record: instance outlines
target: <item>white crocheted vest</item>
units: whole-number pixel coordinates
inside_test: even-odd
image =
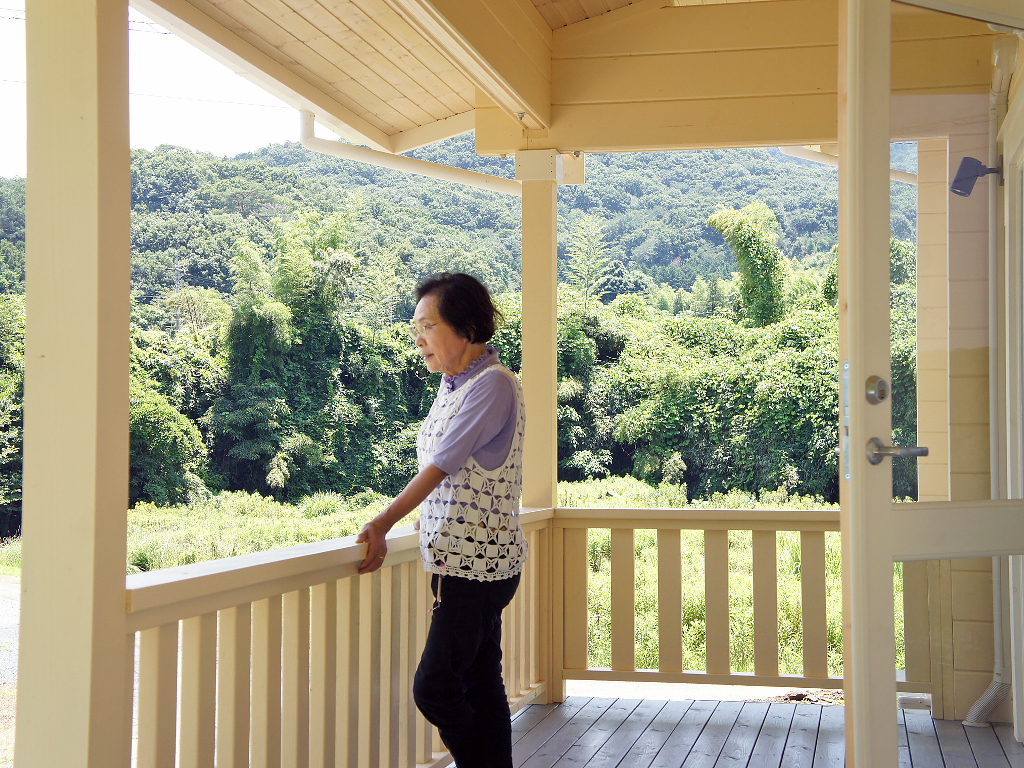
[[[486,581],[494,581],[511,577],[519,573],[526,558],[528,546],[519,523],[519,504],[522,482],[522,454],[525,420],[522,389],[517,376],[503,365],[496,364],[489,367],[453,392],[446,392],[447,387],[443,384],[419,433],[417,444],[418,461],[421,469],[431,460],[435,449],[471,388],[486,376],[507,376],[515,387],[517,404],[516,425],[509,454],[503,464],[494,470],[486,470],[471,456],[456,473],[445,478],[420,506],[420,546],[424,569],[428,572]]]

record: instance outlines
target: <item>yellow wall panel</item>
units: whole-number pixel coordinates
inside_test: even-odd
[[[978,474],[969,474],[953,473],[950,477],[950,499],[955,500],[977,500],[990,498],[991,494],[990,487],[991,481],[988,473]]]
[[[993,626],[991,622],[954,621],[953,625],[954,651],[955,656],[954,661],[955,669],[959,671],[978,671],[991,673],[994,658],[993,651]]]
[[[977,571],[961,571],[951,570],[950,576],[951,580],[953,617],[954,623],[958,621],[975,621],[992,622],[991,574]]]
[[[988,379],[980,377],[966,377],[956,376],[949,379],[949,395],[952,401],[958,403],[955,412],[955,424],[974,424],[985,425],[983,436],[987,439],[988,431],[987,427],[989,411],[989,402]]]

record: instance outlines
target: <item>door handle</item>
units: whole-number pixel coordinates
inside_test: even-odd
[[[912,446],[903,446],[901,447],[884,445],[882,441],[876,437],[872,437],[867,444],[866,453],[868,461],[873,465],[877,465],[887,456],[894,457],[898,456],[907,457],[921,457],[928,456],[930,450],[926,447]]]

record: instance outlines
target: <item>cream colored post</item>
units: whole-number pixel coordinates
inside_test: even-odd
[[[337,764],[349,768],[356,766],[358,761],[360,694],[359,640],[362,592],[360,588],[361,578],[354,576],[338,581],[337,631],[337,679],[336,724],[335,728]]]
[[[218,664],[217,679],[217,725],[216,764],[218,768],[245,768],[249,761],[250,683],[251,605],[246,603],[219,612]]]
[[[776,677],[779,673],[778,659],[779,655],[777,566],[777,531],[754,531],[752,535],[753,614],[754,626],[754,650],[755,674],[764,677]]]
[[[377,571],[371,574],[357,577],[360,596],[358,623],[359,632],[358,645],[358,732],[360,740],[358,752],[358,768],[375,768],[380,764],[381,744],[381,688],[382,684],[381,665],[381,572]]]
[[[706,643],[706,671],[710,674],[729,674],[731,670],[730,653],[729,561],[728,530],[706,530],[704,534]]]
[[[309,761],[309,702],[310,696],[309,679],[310,639],[310,593],[308,588],[285,594],[282,599],[283,628],[282,653],[282,768],[307,768]]]
[[[825,534],[821,531],[805,531],[800,534],[801,544],[800,564],[803,647],[803,676],[828,677],[828,671],[826,570],[825,549]]]
[[[542,179],[523,179],[522,215],[522,376],[527,417],[524,453],[522,504],[527,507],[547,508],[555,506],[557,499],[557,365],[556,352],[557,330],[557,181],[551,177]]]
[[[252,715],[250,735],[252,768],[277,768],[281,762],[282,670],[282,596],[277,596],[252,603],[252,670],[251,707]]]
[[[563,646],[563,663],[565,669],[586,669],[588,665],[588,603],[586,599],[588,575],[587,552],[587,529],[579,528],[566,528],[563,533],[563,559],[561,565],[562,572],[563,604],[562,619],[564,635]],[[562,698],[555,699],[560,702],[564,697],[564,692]]]
[[[310,754],[309,763],[312,768],[333,768],[335,764],[335,728],[337,669],[337,581],[331,581],[311,588],[310,688],[310,710],[309,714],[310,732]]]
[[[178,623],[174,622],[141,632],[139,674],[138,768],[174,768],[176,747],[177,677],[178,638]]]
[[[427,612],[431,603],[430,577],[418,563],[414,566],[412,608],[414,619],[415,632],[414,655],[416,664],[424,646],[428,630],[429,620]],[[415,725],[415,758],[418,763],[425,763],[431,759],[432,751],[432,734],[430,725],[417,710]]]
[[[131,735],[124,728],[127,707],[124,659],[134,638],[126,633],[124,604],[128,462],[128,418],[130,251],[130,177],[128,131],[128,45],[126,0],[30,0],[27,5],[28,141],[27,229],[27,335],[26,339],[22,590],[15,764],[20,768],[45,766],[109,768],[122,765]]]
[[[180,726],[180,768],[214,768],[214,756],[216,677],[216,640],[217,618],[216,613],[209,613],[182,621],[182,654]]]
[[[845,261],[839,266],[847,305],[840,304],[841,359],[849,360],[850,479],[841,510],[845,605],[848,610],[844,646],[847,650],[845,676],[849,683],[847,705],[847,764],[875,768],[897,765],[892,555],[887,545],[888,519],[891,515],[891,460],[873,466],[866,459],[866,445],[873,436],[888,444],[891,436],[890,403],[870,404],[864,394],[868,376],[890,379],[889,324],[889,176],[890,0],[843,0],[840,13],[840,191],[839,250]]]
[[[679,529],[659,529],[657,533],[658,573],[658,619],[659,641],[659,672],[682,672],[682,606],[681,573],[681,538]]]

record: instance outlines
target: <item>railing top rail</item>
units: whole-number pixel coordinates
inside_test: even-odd
[[[669,508],[657,509],[615,508],[559,508],[554,510],[555,525],[575,524],[578,520],[592,523],[591,527],[616,527],[643,528],[672,527],[684,527],[701,528],[710,522],[715,529],[727,528],[733,530],[769,529],[780,530],[838,530],[840,518],[839,509],[796,510],[788,509],[727,509]]]
[[[350,536],[234,557],[129,575],[126,580],[126,610],[130,632],[355,575],[358,564],[364,558],[364,547]],[[523,508],[520,523],[528,530],[551,522],[560,527],[701,528],[744,530],[839,530],[838,510],[749,510],[685,509]],[[385,568],[418,560],[418,535],[410,526],[392,531],[388,538],[388,555]]]

